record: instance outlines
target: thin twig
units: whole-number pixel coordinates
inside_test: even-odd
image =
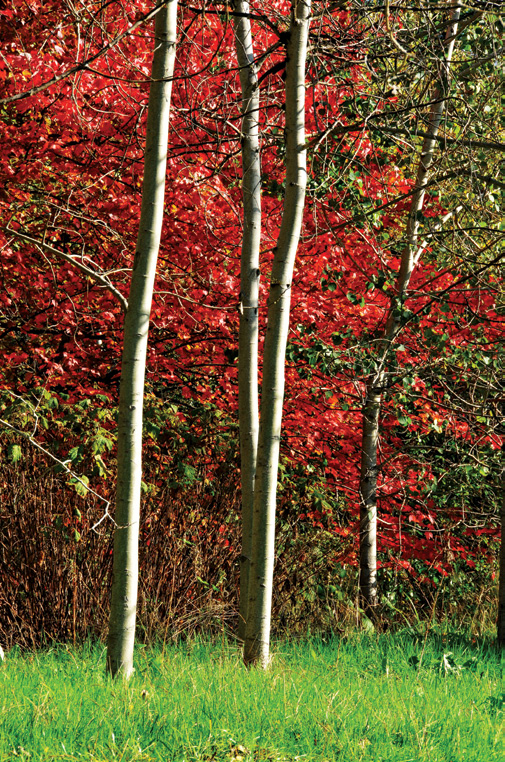
[[[52,246],[44,241],[40,241],[20,231],[10,228],[8,225],[5,231],[22,240],[26,241],[63,259],[74,266],[79,270],[105,287],[110,293],[114,295],[119,302],[124,313],[126,313],[128,308],[128,301],[112,283],[109,278],[107,273],[101,273],[88,267],[79,259],[76,256],[68,254]]]

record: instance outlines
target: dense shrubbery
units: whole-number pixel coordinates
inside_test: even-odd
[[[0,639],[4,645],[36,646],[49,641],[79,640],[88,635],[104,636],[108,617],[112,562],[112,520],[105,515],[106,501],[114,499],[114,453],[106,442],[114,440],[107,428],[97,432],[96,421],[101,411],[113,423],[114,413],[90,402],[85,417],[66,418],[67,450],[58,454],[63,461],[71,454],[77,472],[90,475],[89,485],[105,499],[84,490],[45,455],[18,438],[19,451],[13,448],[14,440],[4,436],[1,441],[0,485],[3,497],[0,512]],[[189,402],[183,407],[170,402],[172,418],[168,421],[167,405],[148,397],[145,482],[140,545],[139,635],[147,639],[183,636],[196,631],[235,631],[238,614],[238,557],[240,552],[239,483],[235,429],[217,412]],[[342,499],[336,500],[317,471],[304,480],[298,465],[284,462],[277,531],[277,557],[274,592],[274,628],[278,633],[304,631],[342,631],[357,622],[356,520]],[[444,533],[446,553],[443,564],[414,559],[405,563],[400,548],[382,545],[380,579],[383,602],[383,627],[447,618],[454,624],[471,624],[478,630],[490,624],[496,592],[494,578],[495,529],[488,527],[479,547],[487,553],[470,568],[463,554],[456,552],[448,559],[446,545],[455,532]],[[97,440],[103,448],[100,468],[96,463]],[[166,424],[162,435],[156,425],[164,415]],[[415,525],[406,525],[405,534],[419,531]],[[87,442],[80,450],[70,437]],[[441,532],[445,522],[442,514],[438,519]]]

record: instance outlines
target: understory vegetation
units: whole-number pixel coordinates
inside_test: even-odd
[[[60,646],[31,653],[12,648],[0,666],[0,761],[29,760],[40,762],[134,762],[241,762],[315,760],[414,762],[478,762],[502,759],[504,700],[501,657],[490,641],[440,629],[430,632],[403,631],[393,635],[356,634],[274,642],[270,670],[246,670],[236,645],[225,637],[212,640],[197,637],[136,649],[136,671],[130,681],[113,681],[105,675],[105,651],[99,643],[76,647]]]
[[[140,535],[140,578],[137,635],[142,643],[179,636],[237,634],[240,536],[240,499],[236,441],[228,434],[211,439],[203,429],[200,442],[195,433],[181,444],[164,469],[154,456],[159,445],[151,439],[145,474],[146,484]],[[78,643],[89,637],[103,639],[107,628],[112,568],[113,522],[106,516],[104,502],[90,492],[81,496],[67,486],[68,475],[56,472],[48,459],[26,451],[13,468],[9,463],[0,464],[0,485],[5,485],[0,513],[0,644],[6,647],[38,648],[61,642]],[[285,465],[279,498],[275,583],[273,591],[273,629],[277,636],[346,631],[360,623],[366,628],[373,626],[362,614],[357,598],[358,581],[356,521],[314,471],[302,471]],[[482,529],[469,536],[463,532],[460,537],[474,560],[471,568],[444,543],[444,526],[457,527],[458,520],[440,510],[434,529],[440,537],[438,557],[405,561],[405,550],[412,541],[414,557],[422,530],[404,518],[402,529],[403,556],[390,547],[386,532],[379,545],[381,612],[374,625],[377,631],[438,626],[466,629],[478,637],[495,627],[497,586],[496,527],[486,524],[483,505],[471,515]],[[115,481],[110,474],[99,486],[101,494],[113,500]],[[220,452],[218,474],[206,464],[216,448]],[[474,489],[475,503],[482,492],[478,483]],[[440,560],[450,564],[451,574],[445,573]]]

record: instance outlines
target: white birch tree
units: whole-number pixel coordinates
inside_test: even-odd
[[[433,164],[435,146],[448,92],[450,68],[460,13],[459,6],[451,9],[450,22],[446,29],[444,44],[444,56],[440,61],[440,69],[432,100],[434,104],[429,115],[427,134],[423,142],[406,229],[406,245],[403,251],[395,288],[396,294],[380,343],[381,351],[377,360],[375,372],[367,383],[363,415],[362,447],[359,490],[360,496],[360,594],[365,613],[373,618],[378,602],[377,579],[377,488],[378,466],[377,452],[380,428],[379,419],[386,375],[385,364],[391,345],[401,328],[402,309],[408,294],[408,288],[413,271],[425,247],[418,244],[420,217],[430,172]]]
[[[133,652],[135,632],[138,582],[138,547],[141,485],[142,423],[145,367],[150,314],[163,217],[170,103],[176,48],[177,16],[177,0],[170,0],[157,12],[155,26],[155,42],[148,110],[141,213],[128,305],[124,326],[124,339],[121,374],[118,431],[118,477],[116,501],[112,590],[107,653],[107,670],[112,676],[121,675],[128,679],[133,670]]]
[[[292,3],[286,66],[285,126],[286,166],[285,194],[282,221],[274,257],[269,290],[267,331],[265,337],[259,432],[254,497],[248,605],[244,650],[244,663],[258,664],[264,668],[268,665],[274,561],[276,496],[284,388],[284,367],[289,325],[291,290],[295,259],[301,231],[307,176],[305,138],[305,76],[311,4],[309,0],[296,0]]]
[[[502,477],[502,497],[500,505],[500,517],[501,535],[499,565],[499,580],[498,603],[497,634],[498,647],[505,648],[505,477],[505,473]]]
[[[260,97],[251,30],[249,3],[245,0],[236,0],[234,22],[236,51],[239,68],[242,98],[242,121],[241,134],[242,156],[243,230],[241,261],[241,288],[239,302],[240,319],[239,332],[239,421],[241,468],[242,518],[242,549],[240,563],[240,599],[238,637],[244,641],[247,616],[249,573],[252,538],[252,521],[259,421],[258,416],[258,301],[260,270],[261,208],[261,168],[259,138],[259,117]]]

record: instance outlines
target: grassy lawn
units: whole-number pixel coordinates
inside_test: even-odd
[[[274,643],[272,668],[266,673],[244,669],[235,646],[227,641],[210,642],[197,639],[177,645],[137,648],[135,674],[128,684],[110,681],[104,674],[104,649],[99,645],[76,648],[55,648],[36,653],[9,652],[0,666],[0,761],[26,760],[50,762],[58,760],[199,762],[227,762],[317,760],[416,762],[488,762],[505,759],[503,740],[504,698],[500,657],[488,642],[473,643],[465,638],[419,637],[403,634],[373,636],[357,635],[324,643],[317,639]]]

